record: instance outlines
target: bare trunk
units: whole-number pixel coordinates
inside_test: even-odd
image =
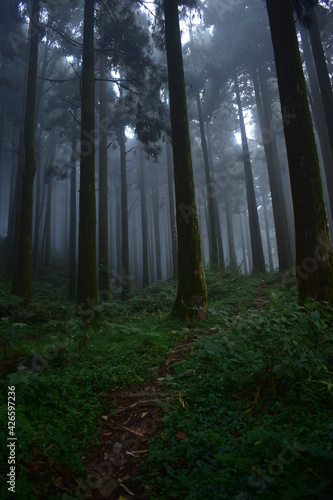
[[[170,103],[170,110],[174,164],[174,170],[176,201],[176,211],[178,246],[178,287],[176,300],[173,309],[174,314],[182,318],[192,317],[203,318],[207,315],[207,291],[202,262],[199,227],[196,206],[190,143],[184,76],[177,0],[164,0],[165,27],[167,54]]]
[[[82,75],[81,80],[82,85],[81,128],[80,186],[79,201],[79,235],[78,258],[78,271],[77,302],[80,307],[89,308],[97,303],[97,281],[96,258],[96,212],[95,189],[95,146],[94,131],[95,127],[94,112],[94,85],[95,81],[94,74],[94,0],[85,0],[84,12],[83,45]]]
[[[235,80],[235,86],[236,96],[239,113],[241,135],[244,165],[246,190],[249,215],[249,220],[251,243],[253,266],[253,272],[265,272],[265,264],[260,229],[255,193],[253,180],[252,169],[246,133],[242,107],[240,95],[237,74]]]
[[[36,83],[37,77],[38,53],[39,36],[33,23],[39,20],[40,6],[38,0],[33,0],[31,13],[29,31],[30,38],[29,59],[24,127],[24,148],[25,152],[24,169],[22,173],[22,180],[21,201],[20,205],[21,211],[18,244],[18,257],[16,271],[13,277],[12,288],[12,292],[24,298],[27,303],[31,301],[32,295],[32,231],[33,209],[33,188],[36,165],[35,138],[34,139],[35,127]]]
[[[99,146],[99,291],[109,291],[110,269],[109,260],[108,219],[108,175],[107,132],[107,111],[106,88],[106,59],[104,54],[100,54],[100,75],[101,79],[100,86],[100,133],[102,136]]]
[[[294,19],[292,0],[266,0],[274,51],[280,97],[282,111],[285,118],[284,123],[284,129],[288,158],[294,211],[296,244],[296,271],[298,282],[299,299],[302,304],[308,297],[333,303],[333,258],[327,226],[322,190],[319,165],[309,106],[306,93],[305,81],[302,68]]]

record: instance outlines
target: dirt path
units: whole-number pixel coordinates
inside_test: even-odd
[[[162,404],[176,405],[183,404],[178,396],[172,396],[165,391],[165,377],[173,374],[175,363],[182,360],[187,351],[196,344],[198,337],[204,332],[199,332],[188,338],[176,346],[169,354],[164,367],[152,368],[152,378],[148,383],[132,385],[122,390],[109,390],[107,397],[107,407],[117,404],[118,409],[112,417],[105,415],[101,416],[102,424],[100,435],[100,446],[84,454],[83,461],[87,471],[87,476],[93,485],[88,488],[78,486],[76,493],[78,499],[104,499],[117,500],[120,496],[124,499],[144,499],[149,498],[150,490],[133,483],[131,479],[139,473],[141,466],[149,451],[148,439],[153,437],[163,432],[163,417]],[[270,285],[264,282],[257,286],[257,291],[253,306],[259,310],[263,308],[263,304],[268,300],[263,289]],[[211,335],[217,332],[217,328],[210,328],[204,335]]]
[[[178,397],[169,395],[164,389],[166,376],[173,374],[175,363],[183,359],[184,355],[197,341],[199,335],[194,335],[176,346],[169,354],[164,367],[152,368],[152,379],[147,384],[136,384],[121,390],[109,390],[107,397],[109,407],[115,404],[119,407],[114,416],[110,417],[106,414],[101,416],[102,422],[99,447],[84,454],[83,462],[93,486],[88,489],[78,486],[76,493],[79,499],[117,499],[121,496],[125,499],[140,499],[149,498],[149,491],[132,484],[130,479],[139,473],[140,468],[148,453],[149,449],[148,440],[163,431],[163,414],[161,404],[166,403],[173,405],[182,404]],[[210,334],[216,333],[216,329],[211,329]]]

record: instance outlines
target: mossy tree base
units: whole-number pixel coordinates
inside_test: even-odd
[[[165,27],[168,69],[168,75],[173,154],[176,203],[177,238],[178,244],[178,289],[177,296],[172,312],[181,319],[193,318],[204,319],[207,313],[207,294],[205,278],[202,263],[200,234],[196,207],[188,119],[180,32],[177,0],[164,0]]]
[[[292,0],[266,0],[274,51],[282,113],[284,118],[284,131],[286,143],[294,211],[296,251],[296,273],[299,299],[302,304],[308,297],[333,303],[333,258],[327,225],[318,158],[311,116],[308,101],[305,82],[297,39]]]

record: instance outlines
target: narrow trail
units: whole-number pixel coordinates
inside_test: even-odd
[[[174,406],[182,404],[181,395],[172,395],[165,390],[165,381],[167,376],[172,376],[174,372],[174,365],[183,359],[187,352],[192,349],[201,335],[212,335],[217,332],[217,328],[210,328],[204,333],[199,329],[171,350],[165,362],[164,366],[151,368],[152,377],[147,383],[139,384],[134,384],[124,389],[110,389],[107,394],[106,408],[117,406],[116,412],[111,417],[107,414],[101,416],[100,446],[84,453],[83,462],[87,472],[86,477],[90,482],[91,487],[87,488],[87,479],[83,485],[77,487],[76,494],[78,499],[103,499],[116,500],[120,498],[127,499],[148,499],[151,493],[149,486],[145,488],[131,481],[134,476],[138,475],[143,462],[147,457],[149,450],[148,440],[159,434],[163,435],[163,406],[167,405]],[[264,304],[268,300],[263,290],[273,284],[264,282],[258,285],[252,307],[259,310],[264,308]]]
[[[126,499],[140,499],[149,498],[149,490],[145,490],[131,484],[131,478],[138,474],[141,466],[149,451],[148,439],[153,437],[163,432],[163,415],[162,404],[176,405],[182,404],[178,397],[168,394],[165,390],[165,378],[173,374],[174,366],[197,342],[199,336],[197,334],[186,339],[175,347],[169,354],[164,366],[151,369],[152,377],[146,384],[135,384],[124,389],[110,390],[107,395],[107,406],[110,407],[116,404],[118,408],[112,417],[105,415],[101,416],[102,422],[99,447],[84,454],[83,463],[94,486],[85,491],[82,487],[77,489],[78,498],[85,499],[117,499],[121,496]],[[209,333],[213,334],[216,330],[212,329]]]

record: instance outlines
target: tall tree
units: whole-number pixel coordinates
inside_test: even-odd
[[[141,148],[140,152],[138,178],[140,191],[141,203],[141,222],[142,244],[142,282],[143,286],[149,285],[149,271],[148,248],[148,221],[146,203],[146,187],[145,180],[143,151]]]
[[[296,250],[296,269],[299,299],[303,303],[308,296],[333,303],[333,256],[328,231],[321,184],[319,164],[309,106],[307,98],[305,81],[299,52],[292,0],[266,0],[274,52],[282,112],[288,117],[293,117],[285,121],[284,132],[287,150],[294,211]],[[302,1],[294,0],[298,13],[302,5]]]
[[[108,291],[110,275],[109,262],[108,221],[108,162],[107,125],[107,112],[106,81],[107,76],[106,67],[106,58],[104,52],[100,56],[100,133],[102,136],[99,146],[99,265],[98,269],[99,273],[99,291]]]
[[[174,314],[182,318],[191,317],[205,318],[207,309],[207,292],[204,272],[202,262],[199,227],[196,206],[188,121],[182,51],[177,0],[164,0],[163,5],[165,20],[165,31],[167,55],[169,89],[170,101],[170,111],[174,165],[175,190],[176,198],[176,212],[178,247],[178,285],[177,296],[173,308]]]
[[[308,28],[314,61],[317,73],[318,81],[321,93],[323,104],[324,112],[331,150],[333,155],[333,91],[329,73],[325,58],[325,54],[322,43],[316,13],[312,8],[311,12],[311,16]]]
[[[95,81],[94,74],[94,0],[85,0],[84,11],[83,44],[83,52],[81,86],[81,141],[80,174],[79,213],[79,239],[78,272],[77,302],[79,306],[86,307],[95,304],[97,300],[96,242],[96,214],[95,191],[95,150],[94,127],[94,85]]]
[[[249,217],[250,234],[253,264],[253,272],[265,272],[265,263],[262,245],[261,235],[257,207],[253,179],[251,162],[246,132],[244,119],[237,73],[235,76],[235,89],[239,115],[242,145],[245,180]]]
[[[268,130],[272,119],[272,113],[268,95],[267,82],[265,78],[263,69],[259,64],[260,91],[257,72],[254,67],[252,72],[260,131],[262,135],[264,151],[266,158],[270,188],[271,192],[273,213],[274,219],[280,272],[286,271],[292,267],[292,260],[290,252],[290,247],[288,239],[288,233],[286,209],[285,202],[283,198],[283,192],[280,169],[278,159],[274,154],[274,136],[268,140],[264,140],[264,132]]]
[[[33,208],[33,186],[36,169],[36,163],[35,140],[34,136],[35,130],[36,83],[37,79],[39,32],[38,28],[40,8],[39,0],[33,0],[30,19],[28,36],[30,41],[27,79],[26,96],[24,126],[24,151],[25,155],[24,166],[22,173],[18,172],[21,177],[22,184],[20,210],[21,214],[19,227],[18,250],[18,258],[12,284],[12,292],[24,298],[26,302],[30,302],[32,294],[32,230]]]
[[[176,221],[175,217],[174,196],[174,187],[173,164],[172,159],[170,142],[167,140],[166,147],[166,159],[167,165],[168,187],[168,200],[169,212],[171,235],[172,259],[172,277],[177,280],[178,272],[178,253]]]
[[[72,154],[70,160],[70,210],[69,233],[69,288],[68,293],[69,299],[75,301],[76,297],[77,259],[77,240],[76,217],[77,208],[76,207],[77,202],[76,195],[76,179],[77,157],[77,144],[79,133],[76,120],[77,120],[77,112],[75,111],[73,122],[72,141]]]

